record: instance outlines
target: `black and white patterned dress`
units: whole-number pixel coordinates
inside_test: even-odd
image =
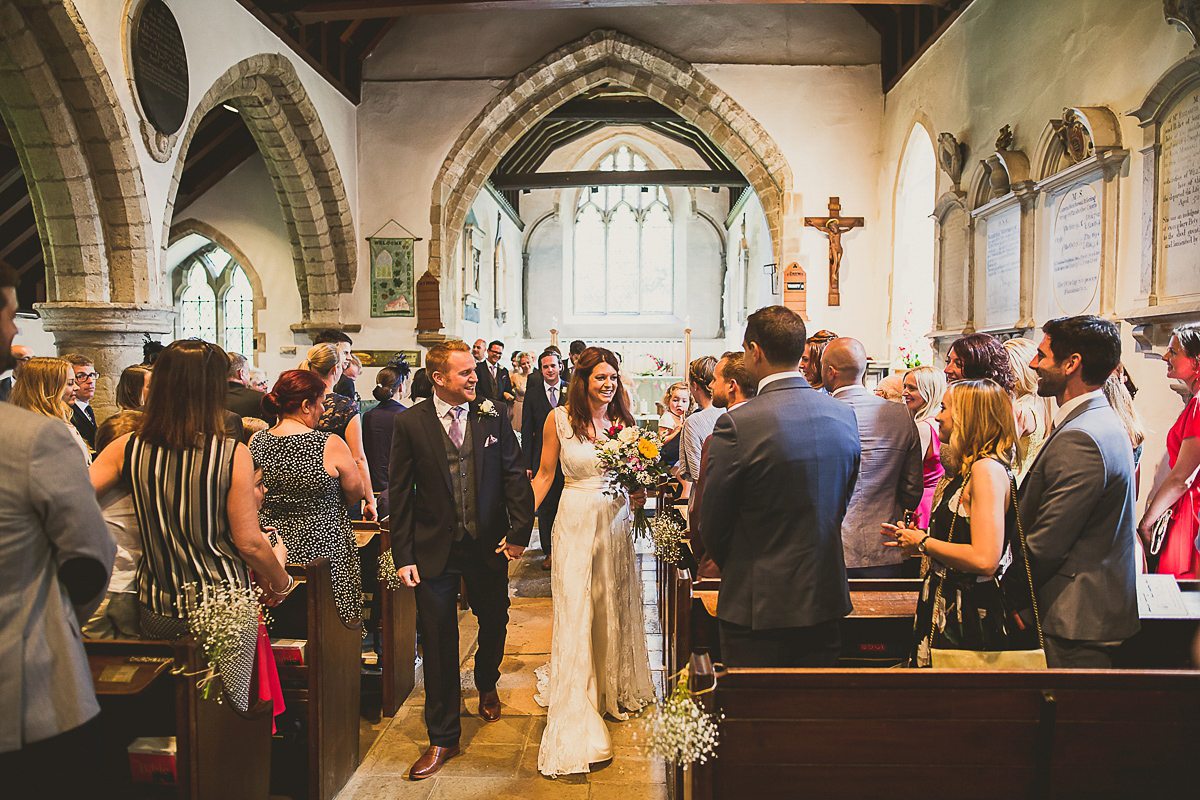
[[[323,431],[277,436],[266,430],[257,433],[250,439],[249,448],[257,463],[263,467],[266,496],[259,516],[262,527],[275,527],[279,532],[288,550],[288,561],[305,565],[317,557],[330,558],[334,594],[340,617],[351,626],[360,619],[362,610],[362,589],[360,565],[354,536],[338,478],[327,473],[324,467],[324,450],[331,433]]]

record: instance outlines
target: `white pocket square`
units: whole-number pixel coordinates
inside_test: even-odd
[[[493,436],[489,436],[485,442],[484,447],[488,447],[498,442],[497,438]]]

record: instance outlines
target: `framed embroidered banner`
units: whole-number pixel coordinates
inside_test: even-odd
[[[368,238],[371,262],[371,317],[411,317],[415,315],[414,238],[391,238],[373,237]]]

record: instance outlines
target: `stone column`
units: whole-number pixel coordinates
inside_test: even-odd
[[[53,332],[59,354],[78,353],[89,356],[94,362],[97,374],[96,394],[92,402],[99,422],[116,411],[115,390],[123,368],[142,362],[143,334],[150,334],[152,338],[173,333],[175,312],[172,308],[125,303],[78,302],[47,302],[34,306],[41,316],[44,330]]]

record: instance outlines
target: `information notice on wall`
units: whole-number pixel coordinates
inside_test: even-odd
[[[986,281],[986,317],[988,326],[1010,325],[1018,321],[1020,314],[1020,207],[1014,206],[986,219],[985,277]]]
[[[1161,181],[1160,229],[1165,295],[1170,296],[1185,295],[1200,292],[1200,271],[1196,266],[1200,261],[1200,88],[1185,96],[1164,120],[1161,136]]]
[[[1098,289],[1101,267],[1102,213],[1095,189],[1090,184],[1081,184],[1068,189],[1054,200],[1054,221],[1052,233],[1050,266],[1053,297],[1064,315],[1083,314],[1092,304]]]

